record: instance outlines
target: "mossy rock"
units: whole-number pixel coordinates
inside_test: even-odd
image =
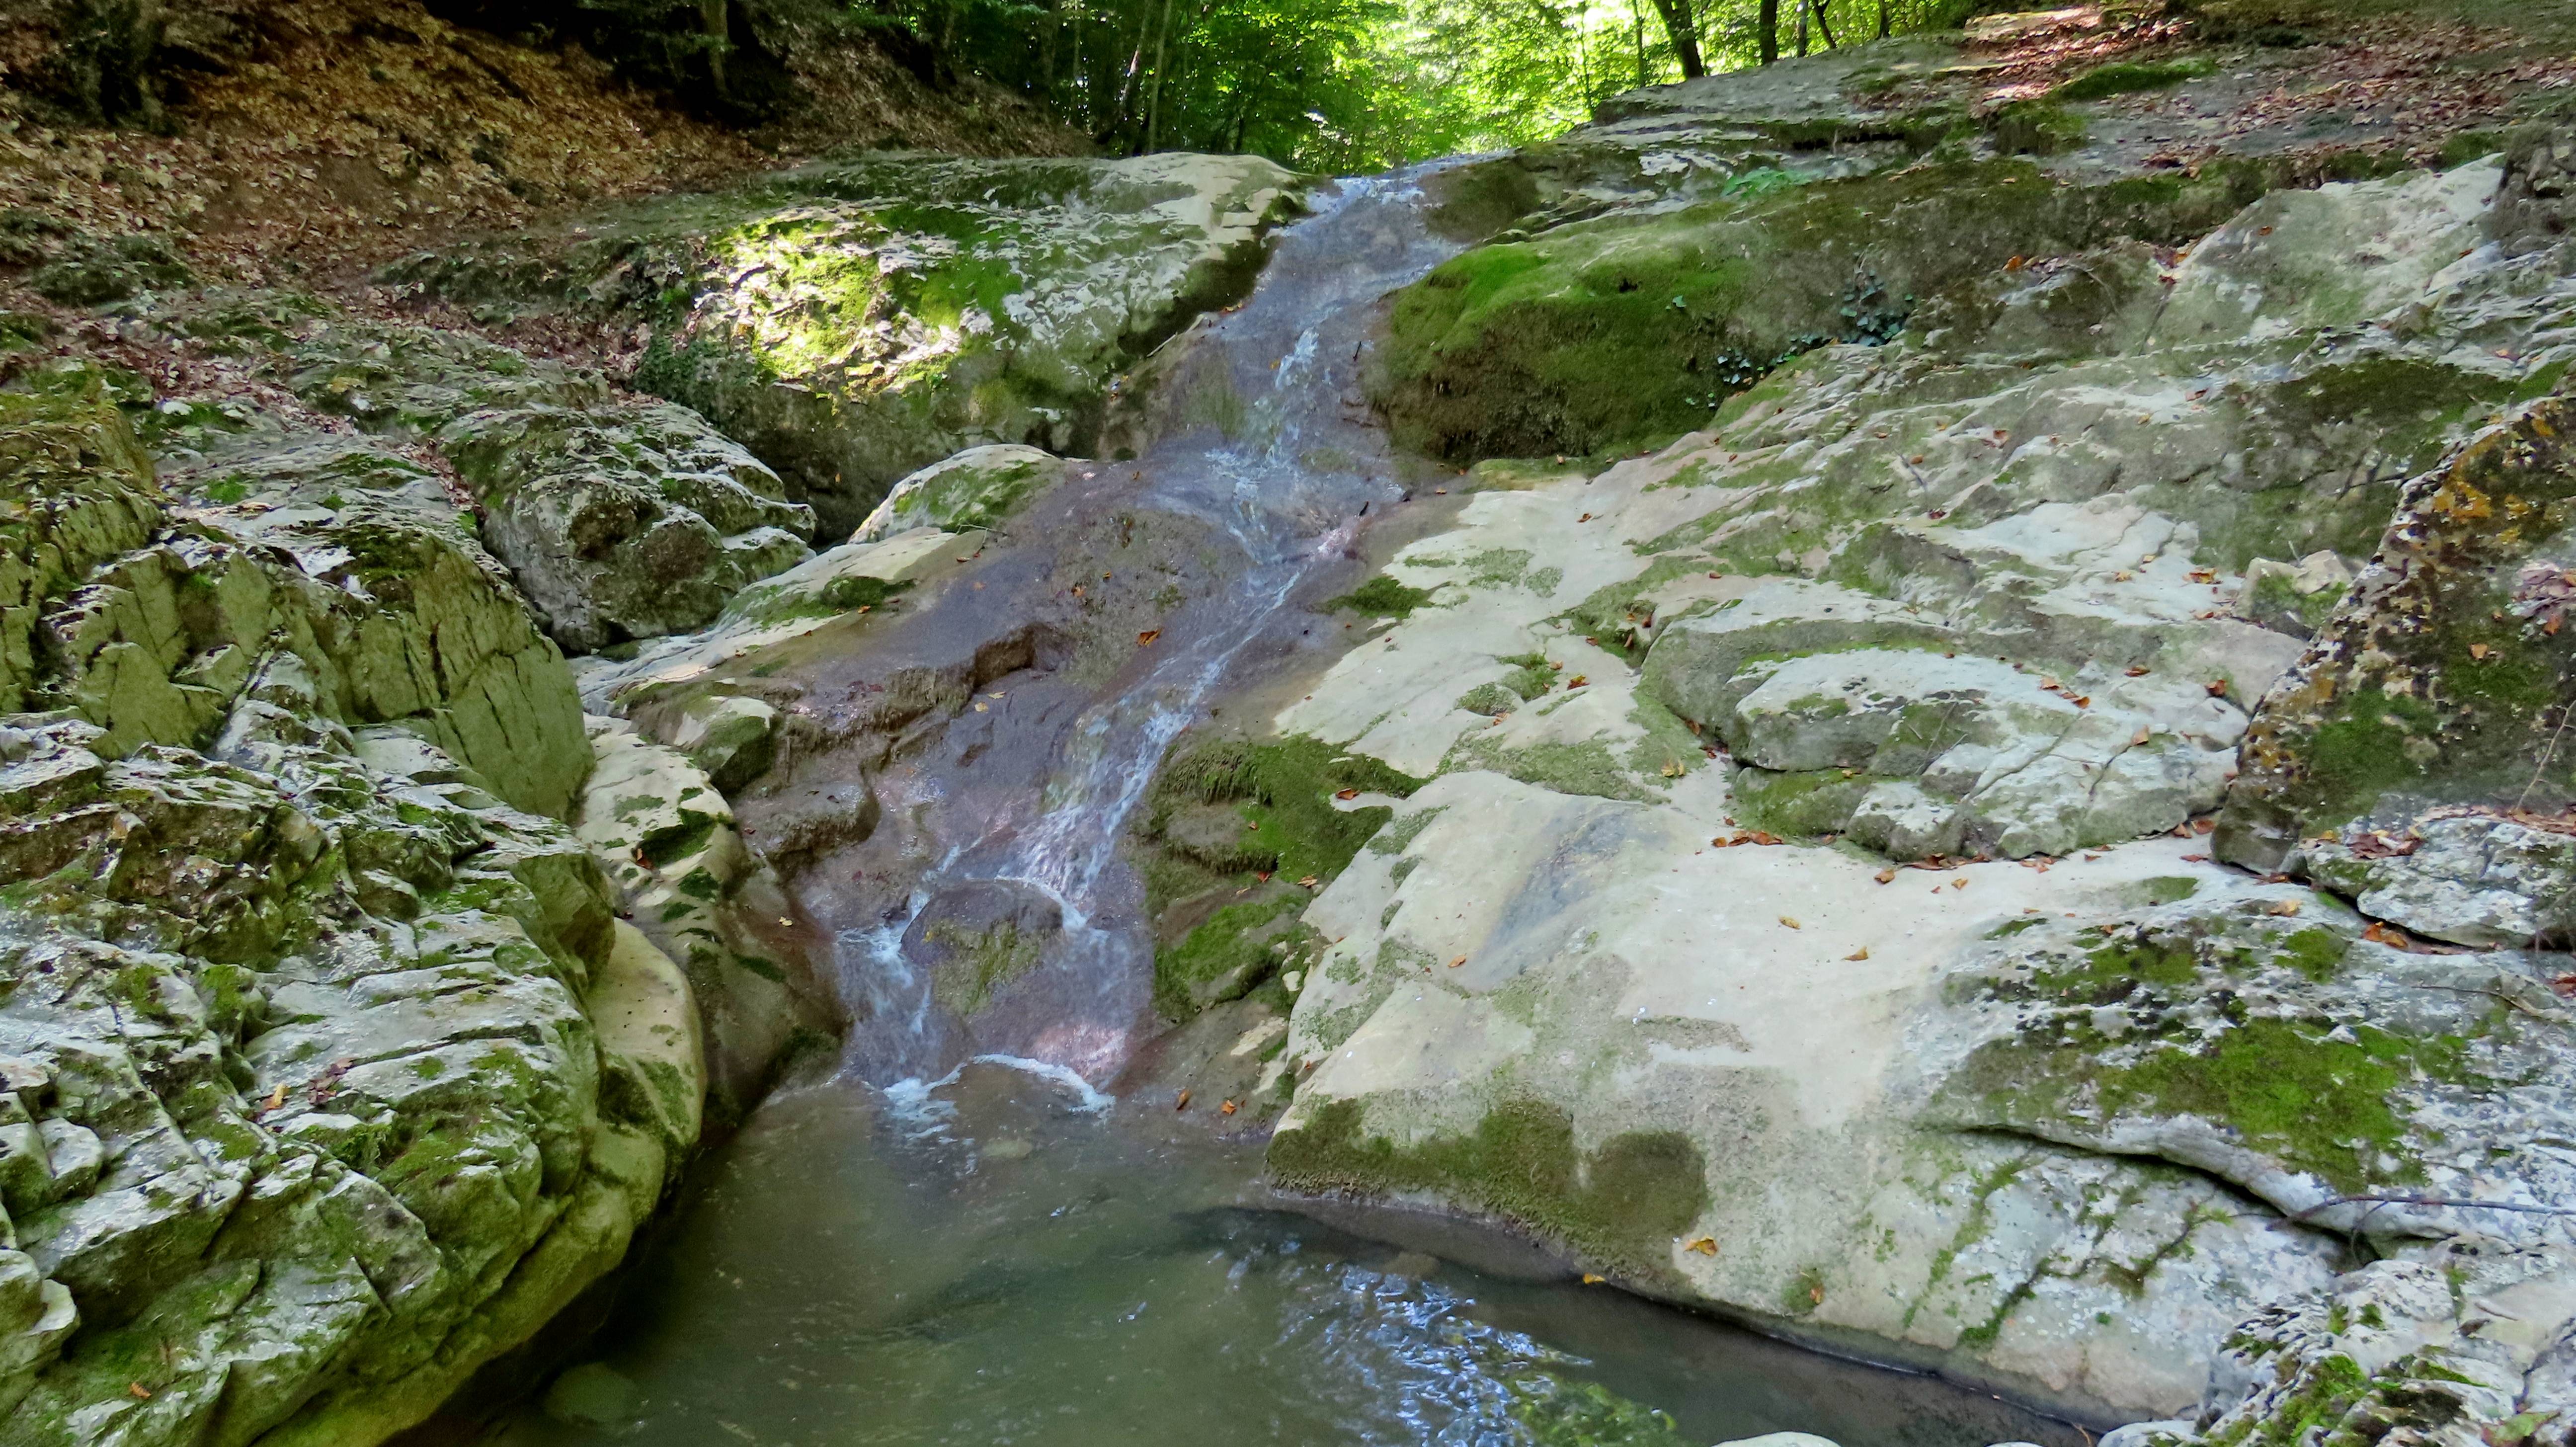
[[[579,226],[413,257],[392,274],[459,300],[614,314],[655,328],[636,384],[705,413],[779,470],[832,536],[855,529],[895,480],[975,445],[1012,443],[1078,455],[1097,436],[1110,378],[1205,310],[1240,298],[1266,258],[1265,232],[1296,209],[1292,176],[1260,158],[1161,155],[1115,161],[871,155],[822,163],[717,193],[662,198],[587,219]]]
[[[2363,921],[2308,891],[2276,887],[2249,895],[2236,889],[2135,910],[2117,922],[2048,921],[1999,941],[1948,985],[1952,1003],[1991,1005],[1990,1036],[1945,1073],[1928,1117],[1937,1123],[2016,1132],[2079,1148],[2152,1155],[2224,1177],[2279,1208],[2323,1225],[2427,1235],[2441,1219],[2438,1200],[2366,1211],[2349,1197],[2492,1198],[2549,1186],[2529,1174],[2561,1170],[2555,1162],[2522,1160],[2513,1143],[2549,1129],[2552,1106],[2503,1089],[2550,1078],[2576,1040],[2527,1008],[2542,989],[2494,956],[2472,965],[2412,955],[2364,937]],[[2456,993],[2446,980],[2490,980],[2483,992]]]
[[[1300,1107],[1272,1138],[1267,1159],[1273,1178],[1289,1190],[1428,1194],[1470,1209],[1491,1213],[1571,1247],[1592,1262],[1644,1280],[1668,1275],[1673,1241],[1698,1218],[1708,1199],[1705,1160],[1698,1144],[1679,1131],[1632,1131],[1613,1135],[1587,1151],[1577,1145],[1574,1119],[1561,1106],[1523,1098],[1498,1101],[1466,1132],[1396,1130],[1372,1125],[1372,1115],[1401,1107],[1346,1099]]]
[[[34,631],[47,606],[110,558],[142,545],[161,521],[165,501],[151,463],[115,406],[76,397],[0,394],[0,713],[20,708],[38,669]]]
[[[2576,759],[2551,743],[2576,695],[2576,632],[2565,612],[2576,603],[2576,578],[2562,566],[2576,522],[2576,456],[2566,434],[2576,423],[2576,406],[2554,396],[2474,438],[2447,464],[2413,483],[2379,546],[2378,564],[2342,603],[2298,666],[2261,702],[2243,746],[2242,771],[2220,816],[2220,856],[2261,869],[2276,868],[2298,840],[2327,832],[2379,808],[2441,803],[2519,805],[2554,809],[2576,798]]]
[[[2170,243],[2201,232],[2292,174],[2287,164],[2216,165],[2197,177],[2144,177],[2081,185],[2066,183],[2024,160],[1924,164],[1900,172],[1747,191],[1652,214],[1616,214],[1464,253],[1398,294],[1371,389],[1401,445],[1449,460],[1616,452],[1711,424],[1724,402],[1800,352],[1828,344],[1882,342],[1906,326],[1916,299],[2024,256],[2067,254],[2123,237]]]
[[[1295,917],[1393,817],[1384,805],[1344,809],[1335,795],[1348,791],[1407,797],[1425,782],[1306,735],[1259,741],[1185,736],[1172,747],[1140,813],[1139,839],[1151,852],[1145,864],[1149,909],[1167,925],[1156,958],[1156,1003],[1169,1018],[1185,1019],[1219,1000],[1237,997],[1280,970],[1308,964],[1314,942]]]

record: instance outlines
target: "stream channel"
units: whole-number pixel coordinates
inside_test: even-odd
[[[869,636],[873,658],[930,657],[1060,610],[1104,518],[1146,518],[1164,536],[1162,642],[1112,669],[1052,665],[1043,643],[1009,677],[977,681],[997,703],[913,729],[890,754],[799,760],[797,783],[866,787],[883,806],[879,824],[793,882],[799,907],[825,940],[854,1023],[836,1076],[776,1095],[698,1169],[671,1221],[629,1270],[613,1323],[551,1387],[498,1424],[488,1440],[517,1447],[563,1444],[1345,1444],[1702,1444],[1787,1429],[1856,1447],[1972,1447],[2015,1440],[2078,1447],[2077,1431],[1977,1391],[1820,1355],[1592,1283],[1531,1247],[1423,1218],[1315,1209],[1263,1187],[1259,1141],[1175,1127],[1167,1102],[1103,1093],[1153,1032],[1151,920],[1118,843],[1168,746],[1223,702],[1327,661],[1311,604],[1363,576],[1362,534],[1408,501],[1401,466],[1360,400],[1360,372],[1382,299],[1461,249],[1427,224],[1433,166],[1327,187],[1286,231],[1249,299],[1182,336],[1156,387],[1225,405],[1177,405],[1137,458],[1070,475],[1003,545],[913,616]],[[926,922],[1001,918],[1044,942],[1034,964],[964,1010],[938,996]],[[879,661],[818,656],[811,675],[845,685]]]

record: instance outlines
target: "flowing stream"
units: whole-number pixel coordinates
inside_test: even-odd
[[[1796,1429],[1856,1447],[1970,1447],[2013,1439],[2076,1447],[2076,1432],[1977,1392],[1820,1356],[1580,1281],[1532,1250],[1459,1232],[1412,1237],[1380,1220],[1365,1235],[1315,1219],[1261,1186],[1259,1146],[1176,1126],[1167,1112],[1098,1093],[1150,1031],[1151,932],[1118,842],[1166,747],[1251,670],[1289,654],[1320,584],[1351,576],[1359,532],[1405,496],[1358,386],[1377,303],[1458,249],[1427,228],[1422,180],[1438,166],[1339,184],[1284,236],[1252,297],[1193,336],[1177,385],[1218,401],[1058,508],[1156,512],[1228,543],[1203,586],[1162,625],[1168,640],[1113,679],[1026,678],[871,777],[893,825],[833,867],[839,879],[872,879],[905,849],[915,865],[899,901],[850,894],[836,931],[842,985],[857,1017],[838,1080],[777,1096],[698,1172],[694,1189],[630,1273],[611,1325],[576,1367],[493,1429],[506,1444],[1211,1444],[1680,1444]],[[959,1013],[936,1002],[920,922],[977,890],[1037,904],[1053,923],[1043,961],[984,1008]],[[978,563],[976,591],[951,605],[999,615],[1046,584],[1044,568],[1005,556]]]

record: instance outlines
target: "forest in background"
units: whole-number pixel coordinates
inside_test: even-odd
[[[1629,89],[1890,34],[1957,26],[1975,0],[893,0],[871,16],[918,36],[963,70],[1017,90],[1113,152],[1171,149],[1257,152],[1303,168],[1350,173],[1450,153],[1521,145],[1578,124],[1603,100]]]
[[[431,0],[451,18],[496,29],[550,32],[577,40],[638,78],[740,120],[786,104],[778,56],[833,32],[872,39],[933,83],[969,76],[1023,97],[1109,155],[1168,150],[1259,153],[1301,169],[1352,173],[1455,152],[1518,146],[1584,121],[1600,101],[1632,88],[1894,34],[1954,26],[1995,0],[1030,0]]]
[[[1580,124],[1606,98],[1634,88],[1896,34],[1955,27],[1980,10],[2015,8],[2011,0],[423,0],[440,19],[541,45],[576,44],[633,80],[725,125],[760,128],[813,102],[812,76],[855,48],[882,52],[935,92],[1005,92],[1106,155],[1168,150],[1258,153],[1303,170],[1356,173],[1445,154],[1518,146]],[[256,35],[292,21],[296,0],[0,0],[0,82],[35,93],[82,123],[155,126],[162,101],[256,49]]]

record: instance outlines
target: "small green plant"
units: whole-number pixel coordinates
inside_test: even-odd
[[[1402,619],[1431,600],[1431,591],[1403,585],[1390,576],[1380,573],[1350,593],[1326,601],[1318,611],[1349,611],[1372,617]]]

